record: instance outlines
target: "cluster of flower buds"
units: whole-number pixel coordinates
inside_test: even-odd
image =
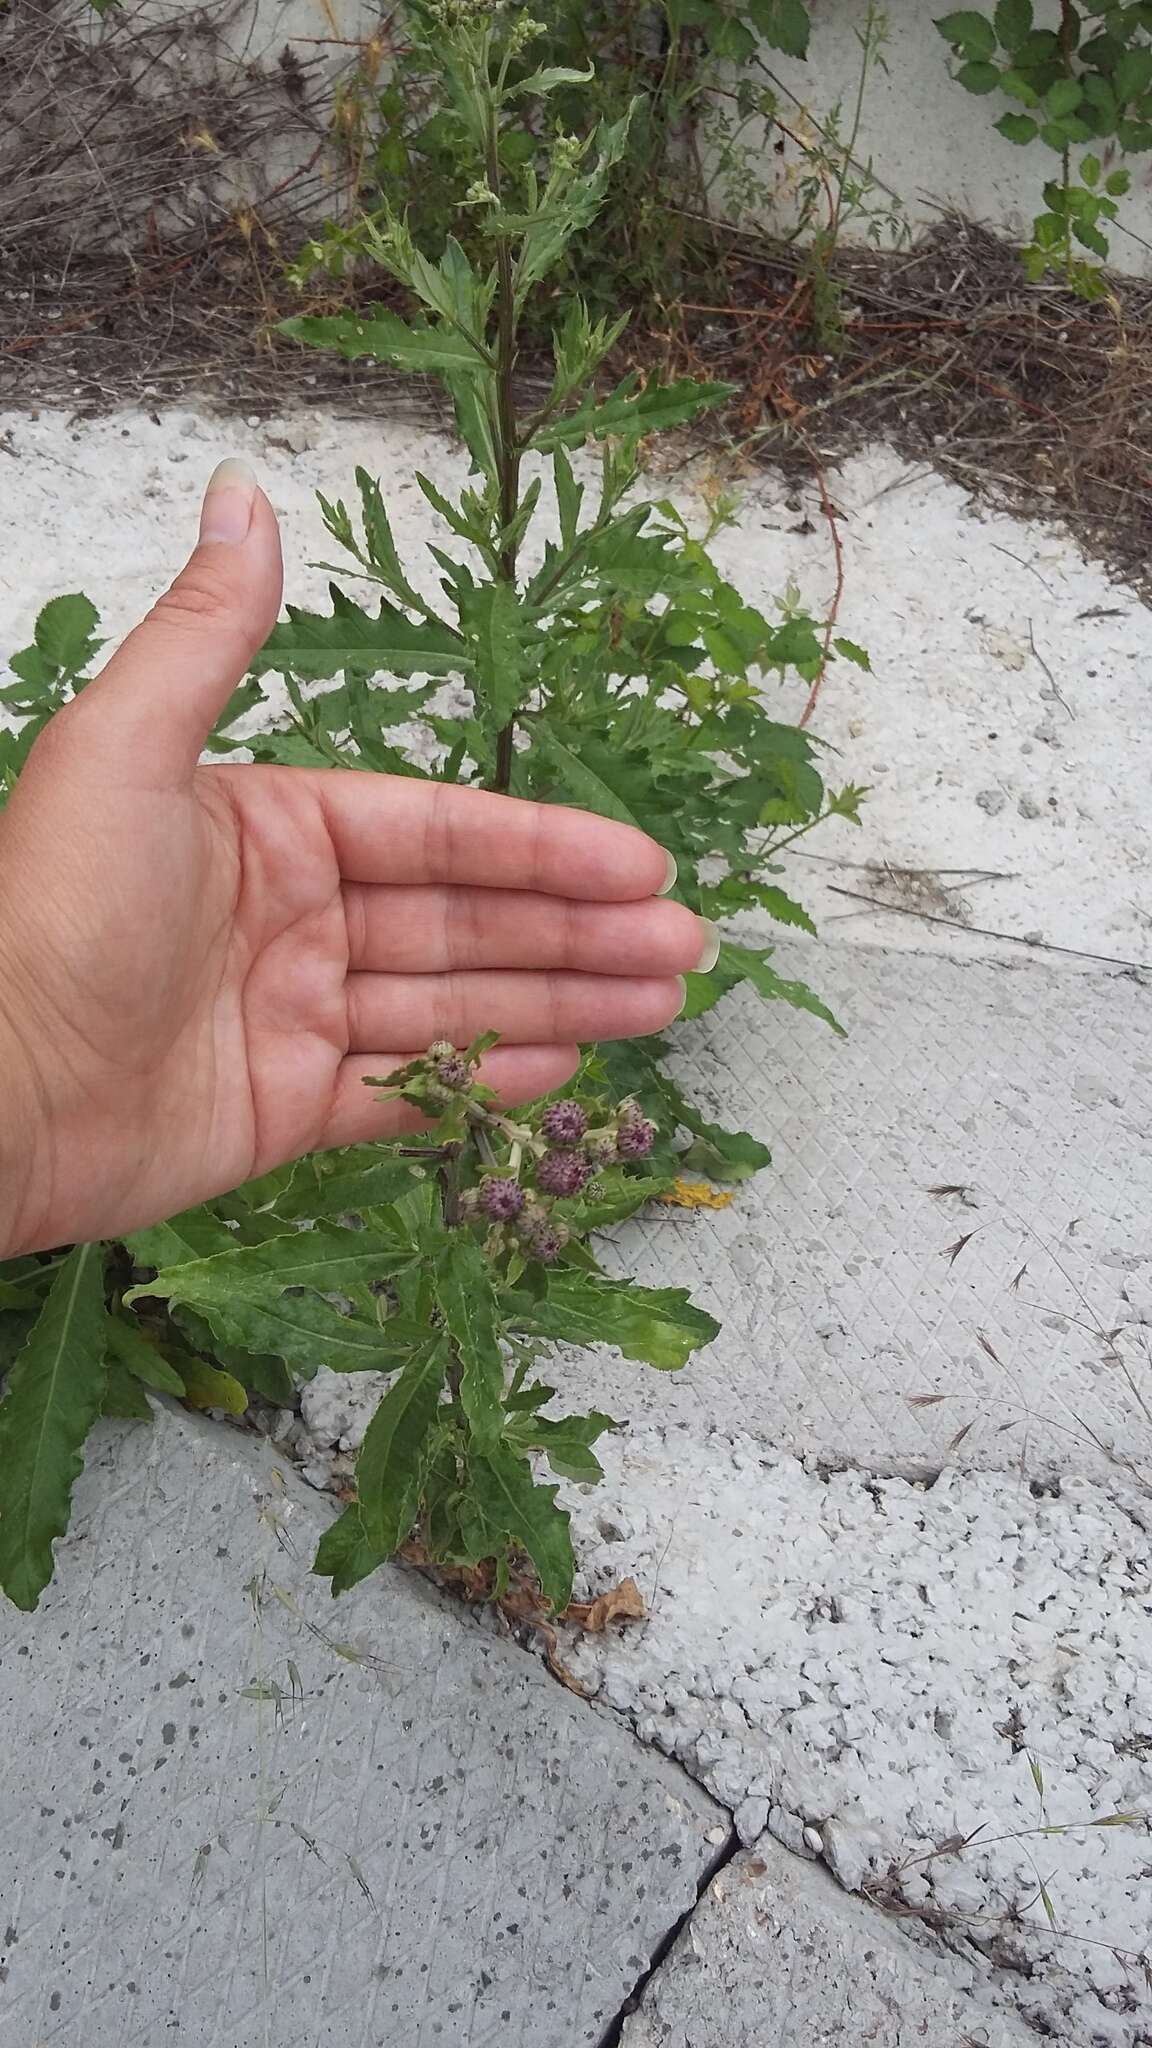
[[[597,1168],[642,1159],[652,1150],[656,1129],[631,1099],[620,1104],[609,1122],[594,1128],[586,1108],[572,1099],[551,1104],[542,1114],[536,1131],[517,1127],[512,1169],[488,1174],[462,1200],[465,1218],[492,1225],[490,1243],[493,1251],[515,1248],[543,1264],[553,1264],[569,1239],[569,1227],[555,1211],[555,1202],[597,1192]]]

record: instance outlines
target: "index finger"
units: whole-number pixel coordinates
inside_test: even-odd
[[[546,805],[451,784],[335,770],[312,775],[344,881],[371,884],[451,884],[523,890],[569,898],[627,902],[666,892],[675,881],[675,861],[641,829],[567,807]]]

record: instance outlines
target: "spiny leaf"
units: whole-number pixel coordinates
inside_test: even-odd
[[[642,437],[684,423],[706,409],[722,404],[735,395],[736,386],[682,378],[665,385],[653,384],[638,390],[635,375],[622,380],[614,392],[601,401],[589,394],[575,411],[542,425],[533,435],[529,446],[547,453],[560,446],[578,446],[586,440],[620,436]]]
[[[440,675],[466,670],[471,664],[464,643],[445,625],[430,621],[414,622],[384,599],[375,616],[357,606],[334,585],[329,586],[333,609],[329,617],[288,605],[288,621],[277,625],[251,663],[252,674],[285,673],[310,681],[333,677],[347,670],[366,676],[384,672],[395,676]]]
[[[847,1036],[844,1029],[826,1005],[802,982],[785,980],[770,966],[767,954],[758,949],[725,942],[721,944],[719,964],[729,972],[737,972],[745,979],[766,999],[783,1001],[795,1008],[806,1011],[826,1022],[841,1037]]]
[[[386,1370],[389,1357],[410,1344],[413,1331],[397,1319],[377,1322],[344,1314],[324,1297],[399,1274],[414,1256],[410,1247],[382,1243],[373,1233],[327,1225],[312,1231],[297,1231],[259,1244],[242,1246],[160,1271],[155,1278],[130,1291],[125,1302],[158,1296],[201,1313],[218,1340],[258,1354],[264,1351],[309,1368],[324,1363],[334,1370]]]
[[[390,1555],[407,1536],[415,1519],[419,1502],[423,1462],[427,1440],[436,1416],[451,1355],[447,1340],[441,1337],[410,1358],[375,1411],[364,1438],[356,1467],[358,1506],[367,1546]]]
[[[601,1275],[561,1270],[550,1273],[545,1298],[529,1304],[526,1298],[517,1298],[517,1322],[519,1327],[565,1342],[578,1344],[605,1343],[616,1347],[626,1356],[665,1370],[681,1368],[695,1349],[712,1341],[719,1332],[719,1323],[692,1303],[685,1289],[649,1289]]]
[[[524,694],[521,681],[522,659],[519,600],[511,586],[501,581],[479,586],[461,606],[461,626],[467,638],[470,664],[475,670],[479,715],[486,714],[495,730],[503,728],[518,710]]]
[[[563,1610],[570,1599],[575,1568],[567,1513],[556,1506],[557,1487],[534,1484],[529,1460],[499,1440],[486,1452],[471,1458],[472,1497],[489,1534],[498,1534],[525,1550],[535,1567],[543,1595],[557,1613]]]
[[[499,1435],[503,1419],[504,1358],[500,1348],[492,1267],[477,1243],[461,1237],[448,1243],[437,1256],[433,1277],[436,1298],[447,1330],[456,1348],[461,1368],[461,1400],[476,1443],[487,1448]]]
[[[52,1574],[52,1545],[68,1527],[73,1486],[82,1466],[82,1445],[98,1414],[105,1389],[107,1323],[103,1287],[103,1247],[82,1244],[62,1261],[42,1310],[9,1370],[0,1411],[0,1471],[3,1475],[0,1514],[0,1586],[17,1607],[33,1611]]]
[[[375,306],[361,316],[350,312],[330,317],[301,316],[279,323],[278,332],[312,347],[331,350],[349,361],[367,356],[411,372],[482,372],[486,366],[483,358],[467,337],[448,327],[431,328],[413,327],[383,306]]]

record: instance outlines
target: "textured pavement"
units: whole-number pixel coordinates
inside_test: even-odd
[[[156,2048],[176,2038],[200,2048],[482,2048],[593,2047],[722,1852],[728,1818],[688,1779],[608,1717],[576,1700],[519,1650],[468,1627],[419,1581],[393,1569],[337,1604],[306,1570],[328,1511],[259,1440],[164,1410],[153,1428],[105,1427],[91,1460],[55,1583],[35,1617],[0,1608],[0,2035],[6,2048]]]
[[[649,1284],[683,1284],[723,1322],[720,1338],[673,1377],[603,1355],[575,1363],[564,1390],[628,1419],[750,1433],[778,1450],[881,1470],[938,1470],[944,1463],[1101,1473],[1112,1448],[1141,1465],[1152,1457],[1147,1328],[1152,1322],[1152,991],[1129,976],[1058,971],[1029,960],[1018,968],[823,943],[779,948],[778,970],[808,978],[850,1032],[843,1041],[812,1017],[739,991],[678,1038],[678,1079],[712,1117],[745,1125],[772,1146],[774,1163],[720,1212],[669,1210],[619,1232],[621,1266]]]
[[[919,1950],[895,1925],[858,1900],[845,1898],[822,1867],[793,1856],[766,1836],[754,1851],[740,1855],[719,1873],[621,2032],[621,2048],[825,2048],[866,2043],[868,2048],[1027,2048],[1037,2037],[1013,2016],[995,2012],[980,1989],[971,1990],[964,1964]]]

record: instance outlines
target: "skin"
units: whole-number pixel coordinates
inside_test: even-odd
[[[577,812],[412,779],[253,765],[199,765],[206,735],[278,615],[283,571],[275,513],[243,464],[224,463],[208,485],[199,544],[184,570],[99,676],[41,735],[0,824],[0,1256],[125,1233],[212,1197],[309,1150],[393,1136],[419,1121],[404,1105],[376,1102],[363,1077],[385,1074],[441,1037],[461,1045],[486,1028],[502,1033],[481,1076],[511,1104],[560,1086],[577,1067],[577,1041],[648,1033],[666,1026],[682,1005],[681,975],[711,956],[712,931],[683,906],[657,898],[670,879],[667,855],[640,831]]]

